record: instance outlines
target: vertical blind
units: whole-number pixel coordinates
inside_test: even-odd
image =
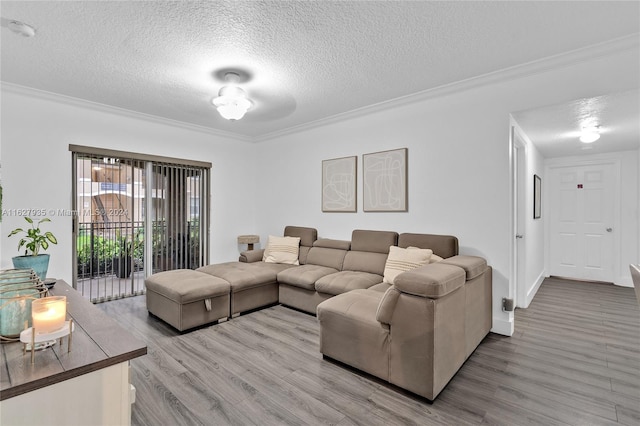
[[[194,269],[205,264],[208,257],[208,247],[209,211],[208,198],[200,195],[209,193],[209,186],[208,169],[202,169],[186,166],[163,164],[154,164],[152,168],[154,201],[158,201],[150,213],[151,218],[154,228],[153,237],[152,254],[158,266],[157,270],[187,269]]]

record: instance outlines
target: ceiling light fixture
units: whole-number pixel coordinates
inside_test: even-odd
[[[35,29],[31,26],[25,23],[18,21],[13,20],[8,23],[7,26],[10,30],[16,34],[20,35],[24,37],[33,37],[35,34]]]
[[[593,126],[589,127],[584,127],[582,130],[579,140],[584,143],[592,143],[596,141],[600,138],[600,135],[599,126]]]
[[[225,82],[229,83],[229,85],[223,86],[220,90],[217,97],[212,100],[212,103],[216,106],[218,111],[222,117],[228,120],[240,120],[251,107],[253,103],[246,95],[244,90],[237,86],[240,78],[239,74],[232,72],[227,72],[225,75]]]

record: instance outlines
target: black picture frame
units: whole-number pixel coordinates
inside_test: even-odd
[[[533,206],[533,219],[541,219],[541,179],[538,175],[534,174],[533,197],[534,195]]]

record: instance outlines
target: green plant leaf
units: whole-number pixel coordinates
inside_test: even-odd
[[[47,250],[49,245],[49,244],[46,239],[43,239],[40,243],[40,244],[44,250]],[[35,253],[35,250],[34,251]]]
[[[33,220],[29,217],[25,217],[25,219],[28,223],[33,224]]]
[[[48,218],[45,218],[41,219],[38,223],[38,224],[46,222],[50,222],[52,221]]]
[[[57,240],[55,236],[50,232],[49,231],[45,233],[45,237],[53,244],[57,244]]]
[[[18,228],[12,231],[11,232],[8,236],[9,237],[10,237],[20,232],[25,232],[22,228]]]

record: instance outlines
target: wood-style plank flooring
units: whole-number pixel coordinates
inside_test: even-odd
[[[515,334],[510,338],[490,333],[433,403],[342,365],[323,359],[318,350],[318,325],[315,317],[281,306],[274,306],[247,314],[222,323],[181,334],[146,312],[144,295],[97,305],[148,344],[148,355],[132,361],[132,381],[137,390],[137,400],[132,409],[132,425],[410,425],[531,425],[581,425],[640,425],[640,311],[632,289],[603,284],[579,282],[549,278],[543,284],[529,308],[516,310]]]

